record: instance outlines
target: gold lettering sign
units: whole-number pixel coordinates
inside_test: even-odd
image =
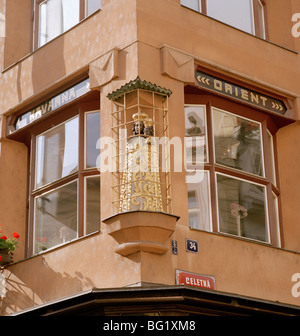
[[[287,109],[283,101],[274,98],[237,85],[231,83],[207,74],[200,71],[196,71],[195,76],[197,85],[208,90],[218,93],[225,96],[231,97],[240,101],[247,104],[267,110],[273,112],[283,115],[286,113]]]

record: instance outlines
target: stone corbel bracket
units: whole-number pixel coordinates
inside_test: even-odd
[[[93,90],[99,89],[102,86],[119,76],[119,48],[115,48],[107,53],[101,56],[90,64],[89,66],[90,88]]]
[[[185,83],[192,84],[195,82],[195,68],[194,66],[195,62],[194,57],[179,50],[172,48],[168,46],[163,46],[161,49],[161,65],[162,69],[161,70],[163,75],[166,75],[170,77]]]
[[[117,253],[126,257],[132,254],[143,251],[161,255],[167,252],[169,248],[166,243],[175,229],[176,223],[180,217],[165,213],[146,211],[130,211],[132,212],[120,213],[102,221],[107,225],[107,233],[113,237],[119,244],[115,251]]]

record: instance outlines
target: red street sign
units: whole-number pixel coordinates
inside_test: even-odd
[[[186,285],[213,290],[217,289],[216,288],[215,278],[212,276],[203,275],[177,270],[176,271],[176,283],[179,285]]]

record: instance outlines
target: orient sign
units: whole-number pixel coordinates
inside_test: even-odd
[[[282,115],[286,113],[287,109],[283,101],[282,101],[246,88],[236,85],[200,71],[196,71],[195,76],[197,85],[201,87],[220,94],[226,96],[230,97],[247,104]]]
[[[213,290],[217,289],[216,288],[215,278],[212,276],[203,275],[192,273],[187,272],[179,270],[176,270],[176,283],[179,285],[186,285],[201,288]]]

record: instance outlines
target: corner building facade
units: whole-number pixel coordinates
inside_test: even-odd
[[[300,314],[298,284],[300,280],[300,225],[298,212],[300,152],[298,142],[300,111],[300,39],[296,37],[297,22],[292,20],[293,15],[300,12],[297,0],[246,0],[240,1],[194,0],[71,0],[0,0],[0,210],[1,224],[8,235],[18,231],[20,240],[11,262],[1,267],[2,291],[0,302],[1,315],[221,315]]]

